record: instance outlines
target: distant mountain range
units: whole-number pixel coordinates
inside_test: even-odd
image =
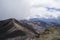
[[[58,19],[53,19],[47,18],[49,19],[43,18],[31,18],[28,20],[35,22],[41,22],[42,26],[44,24],[45,26],[45,24],[49,25],[60,26],[60,18]],[[43,23],[43,24],[42,25],[42,23]]]

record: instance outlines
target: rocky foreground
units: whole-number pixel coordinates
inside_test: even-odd
[[[6,19],[8,20],[4,20],[0,21],[0,40],[60,40],[60,26],[55,26],[51,24],[40,21],[41,22],[35,22],[26,20],[22,20],[18,21],[15,19]]]

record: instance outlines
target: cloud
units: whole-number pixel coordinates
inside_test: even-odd
[[[31,12],[32,13],[35,15],[40,15],[40,18],[58,18],[60,14],[60,1],[58,0],[34,0],[32,7]],[[33,17],[33,16],[32,15],[32,17]]]
[[[53,11],[51,12],[55,11],[59,11],[60,13],[60,8],[51,8],[47,7],[48,12],[49,11]]]
[[[26,17],[30,14],[29,10],[30,8],[30,4],[28,0],[0,0],[0,20],[3,19],[11,18],[22,19]]]
[[[29,17],[27,18],[31,17],[35,17],[35,15],[40,15],[41,18],[50,18],[50,17],[53,18],[57,18],[60,14],[60,12],[57,11],[60,11],[59,7],[60,9],[60,0],[0,0],[0,19],[14,18],[19,19],[23,19]],[[49,7],[50,9],[48,11],[48,9]],[[54,12],[49,11],[52,10]],[[52,16],[53,17],[51,17],[51,16]],[[48,8],[47,8],[47,7],[48,7]]]

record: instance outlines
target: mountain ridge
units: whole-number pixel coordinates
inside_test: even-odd
[[[59,25],[59,28],[58,25],[55,24],[55,23],[46,23],[47,22],[41,21],[39,20],[39,21],[34,21],[34,20],[20,20],[20,21],[17,20],[13,18],[10,19],[2,20],[2,21],[0,21],[0,40],[48,40],[48,39],[51,40],[51,39],[49,39],[51,35],[53,37],[53,40],[55,37],[54,36],[57,36],[60,37],[60,36],[57,35],[57,33],[60,34],[59,29],[60,28],[60,25]],[[47,38],[45,38],[45,35]],[[54,32],[56,31],[57,33]],[[52,31],[52,30],[54,30]],[[52,32],[52,33],[51,33]],[[53,34],[54,34],[54,35]],[[53,35],[53,36],[52,35]]]
[[[31,28],[28,27],[28,26],[26,26],[24,24],[22,24],[20,22],[15,19],[7,19],[7,20],[0,21],[0,39],[4,40],[3,39],[6,39],[7,40],[11,38],[11,39],[19,39],[22,40],[22,39],[25,39],[23,38],[25,36],[26,39],[30,38],[30,39],[34,39],[35,37],[38,37],[39,36],[39,33],[36,32],[34,28],[31,29]],[[15,35],[16,35],[17,38],[14,38]],[[11,36],[14,33],[15,35]],[[17,34],[17,33],[20,33],[20,34]],[[17,36],[17,35],[20,35],[20,36]],[[26,38],[27,36],[28,38]],[[21,38],[21,37],[23,37]],[[15,32],[16,32],[16,33]],[[17,34],[17,35],[16,34]],[[11,37],[12,37],[12,38]],[[19,38],[18,37],[19,37]],[[34,37],[34,38],[33,38]]]

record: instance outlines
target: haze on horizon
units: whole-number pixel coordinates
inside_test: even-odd
[[[33,17],[48,18],[56,18],[60,17],[60,0],[0,0],[0,20],[5,19],[12,18],[21,19]],[[35,16],[38,15],[40,16]]]

